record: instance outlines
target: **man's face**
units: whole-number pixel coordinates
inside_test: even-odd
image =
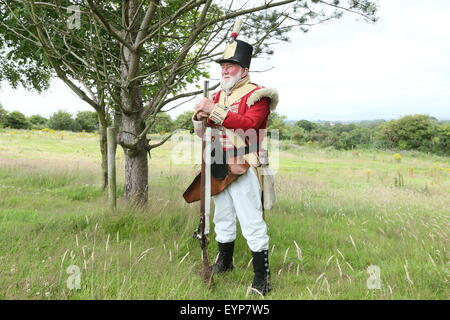
[[[225,62],[220,64],[221,66],[221,73],[223,81],[227,82],[228,81],[237,75],[238,75],[241,70],[243,71],[241,77],[245,77],[247,73],[247,68],[243,68],[239,65],[234,63]]]

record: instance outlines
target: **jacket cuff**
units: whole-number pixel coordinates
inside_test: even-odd
[[[222,124],[226,117],[229,111],[226,107],[226,106],[219,104],[215,104],[215,106],[212,111],[209,117],[209,119],[216,123],[217,124],[222,125]]]
[[[197,112],[195,112],[192,117],[192,120],[194,128],[195,131],[200,130],[202,130],[203,126],[203,121],[199,120],[196,120]]]

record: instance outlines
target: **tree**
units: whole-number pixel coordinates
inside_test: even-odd
[[[3,82],[7,82],[14,89],[20,85],[29,90],[33,90],[41,92],[49,88],[51,76],[51,70],[43,57],[43,50],[34,43],[27,40],[16,30],[11,18],[11,12],[5,9],[5,4],[0,2],[0,30],[0,86]],[[16,11],[13,13],[16,15],[20,13]]]
[[[61,110],[59,110],[50,117],[48,121],[49,128],[56,130],[71,130],[74,126],[74,120],[69,112]]]
[[[194,111],[186,111],[178,115],[174,123],[174,128],[177,129],[183,129],[187,130],[191,133],[194,133],[194,129],[193,125],[192,120],[191,120],[194,114]]]
[[[150,129],[150,133],[154,133],[163,134],[172,132],[174,124],[172,118],[166,113],[159,113],[156,118],[156,120],[154,124]]]
[[[70,77],[85,89],[85,93],[77,92],[76,85],[70,82],[66,82],[73,91],[79,95],[81,99],[86,100],[83,94],[87,95],[90,99],[91,104],[97,113],[99,121],[100,148],[102,156],[103,188],[107,187],[107,152],[106,129],[108,125],[109,113],[107,105],[112,101],[105,93],[104,84],[94,75],[87,72],[86,67],[79,63],[78,59],[91,53],[87,52],[82,53],[74,51],[72,55],[65,55],[63,59],[71,61],[70,75],[61,73],[61,68],[54,68],[47,57],[44,49],[37,35],[37,29],[32,27],[32,22],[26,8],[30,1],[0,1],[0,81],[7,81],[14,89],[20,85],[29,90],[40,92],[48,89],[51,77],[58,73],[59,78]],[[63,21],[59,18],[61,11],[46,11],[48,29],[55,30],[52,24],[67,25],[67,16]],[[57,56],[53,56],[53,62],[65,69],[66,64]],[[42,3],[40,5],[58,7],[57,5],[50,3]],[[54,50],[60,50],[56,46]],[[64,3],[70,4],[69,0]],[[73,64],[78,61],[78,65]]]
[[[333,126],[330,126],[329,129],[330,130],[338,134],[339,135],[345,132],[349,132],[357,128],[358,127],[354,124],[350,124],[337,123]]]
[[[381,144],[387,147],[404,149],[405,150],[412,150],[429,151],[432,149],[433,137],[437,136],[438,132],[437,120],[434,118],[427,115],[422,115],[411,115],[405,116],[397,120],[393,120],[380,125],[378,132],[377,137]]]
[[[32,129],[42,129],[46,127],[48,122],[48,119],[40,115],[33,115],[29,117],[28,120],[30,124]]]
[[[23,8],[27,5],[26,1],[18,2],[0,1],[0,49],[1,57],[0,80],[7,80],[15,88],[19,83],[28,89],[33,89],[40,92],[48,87],[51,71],[56,72],[61,79],[66,80],[68,76],[78,84],[74,84],[71,80],[65,83],[84,100],[91,104],[97,113],[99,121],[100,149],[102,154],[103,188],[107,187],[107,155],[106,128],[109,123],[109,111],[107,105],[113,103],[112,99],[105,92],[105,83],[97,77],[98,72],[90,73],[83,64],[79,63],[83,56],[91,54],[91,52],[74,51],[72,55],[65,55],[64,58],[71,61],[70,73],[61,73],[61,68],[53,68],[43,49],[36,34],[36,29],[31,27],[33,23]],[[48,18],[48,29],[56,30],[52,24],[67,25],[67,16],[63,20],[59,19],[61,10],[45,12]],[[54,55],[52,62],[56,63],[63,68],[67,67],[67,63]],[[57,8],[59,6],[50,3],[41,3],[41,5]],[[77,122],[72,129],[81,130]],[[77,85],[84,87],[85,91],[78,89]],[[71,3],[66,0],[64,5]]]
[[[93,132],[98,129],[99,120],[96,112],[88,111],[79,111],[76,115],[75,119],[75,123],[76,123],[78,128],[79,128],[77,131]]]
[[[294,131],[292,135],[293,142],[300,145],[306,142],[305,140],[306,138],[306,134],[305,129],[304,129],[301,127],[294,126]]]
[[[314,123],[307,120],[300,120],[295,123],[295,126],[302,128],[306,131],[309,132],[314,130],[318,128],[317,124]]]
[[[30,125],[25,115],[22,113],[18,111],[9,112],[6,116],[5,126],[8,127],[16,129],[27,129],[31,126]]]
[[[450,155],[450,124],[444,124],[438,127],[438,133],[436,137],[437,139],[436,143],[433,146],[433,152],[443,155],[448,156]]]
[[[229,7],[224,7],[222,1],[198,0],[145,1],[141,0],[113,1],[99,1],[87,0],[74,9],[69,0],[53,3],[30,0],[0,1],[7,18],[0,21],[0,25],[28,41],[32,45],[40,48],[46,61],[60,78],[82,99],[88,103],[98,112],[103,112],[104,101],[110,101],[114,109],[115,121],[119,128],[118,142],[125,151],[125,196],[136,205],[146,202],[148,185],[148,164],[147,153],[162,143],[150,144],[146,134],[157,122],[157,116],[168,103],[202,93],[201,90],[186,93],[187,84],[196,82],[202,77],[208,77],[207,64],[219,56],[235,18],[246,14],[247,22],[242,31],[243,36],[255,46],[255,55],[273,53],[266,40],[270,38],[281,41],[287,40],[286,33],[296,26],[305,31],[312,25],[341,17],[344,12],[351,12],[371,21],[375,20],[376,8],[373,1],[363,0],[351,0],[345,5],[338,1],[298,0],[272,1],[259,5],[231,3]],[[67,9],[72,10],[72,14],[68,16]],[[67,18],[74,23],[67,23]]]
[[[273,130],[277,130],[279,139],[285,139],[287,136],[287,132],[288,130],[286,122],[287,116],[283,115],[279,115],[277,112],[273,111],[274,112],[271,112],[269,116],[267,130],[268,128],[268,135],[271,136],[271,131]]]
[[[6,118],[8,113],[3,107],[0,103],[0,128],[4,127],[6,122]]]
[[[373,131],[367,127],[358,127],[348,132],[348,141],[346,149],[350,149],[352,148],[366,146],[370,145],[372,141],[371,140],[373,135]]]
[[[357,127],[353,124],[354,129],[349,131],[345,130],[339,132],[339,130],[333,132],[333,134],[328,137],[327,143],[331,143],[330,145],[334,146],[337,149],[343,149],[347,150],[362,146],[367,146],[370,142],[371,137],[371,133],[370,129],[362,127]]]

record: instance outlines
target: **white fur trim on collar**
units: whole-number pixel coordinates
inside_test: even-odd
[[[251,106],[261,99],[261,98],[266,97],[270,99],[270,110],[273,111],[275,110],[278,104],[279,100],[279,95],[277,90],[273,88],[263,88],[258,90],[257,90],[252,93],[247,100],[247,104],[249,107]]]

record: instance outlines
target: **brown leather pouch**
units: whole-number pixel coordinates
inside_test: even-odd
[[[241,175],[245,173],[248,169],[250,167],[248,163],[246,162],[242,156],[236,156],[238,157],[233,157],[229,158],[228,163],[229,171],[233,174],[237,175]]]
[[[224,179],[220,180],[211,175],[211,195],[213,196],[218,194],[223,191],[226,187],[239,178],[239,176],[246,172],[250,166],[248,163],[244,162],[243,164],[238,163],[228,164],[228,173]],[[183,194],[183,197],[187,203],[191,203],[200,200],[201,192],[201,173],[199,173],[194,179],[193,181]],[[233,173],[232,170],[235,172],[237,173]]]

